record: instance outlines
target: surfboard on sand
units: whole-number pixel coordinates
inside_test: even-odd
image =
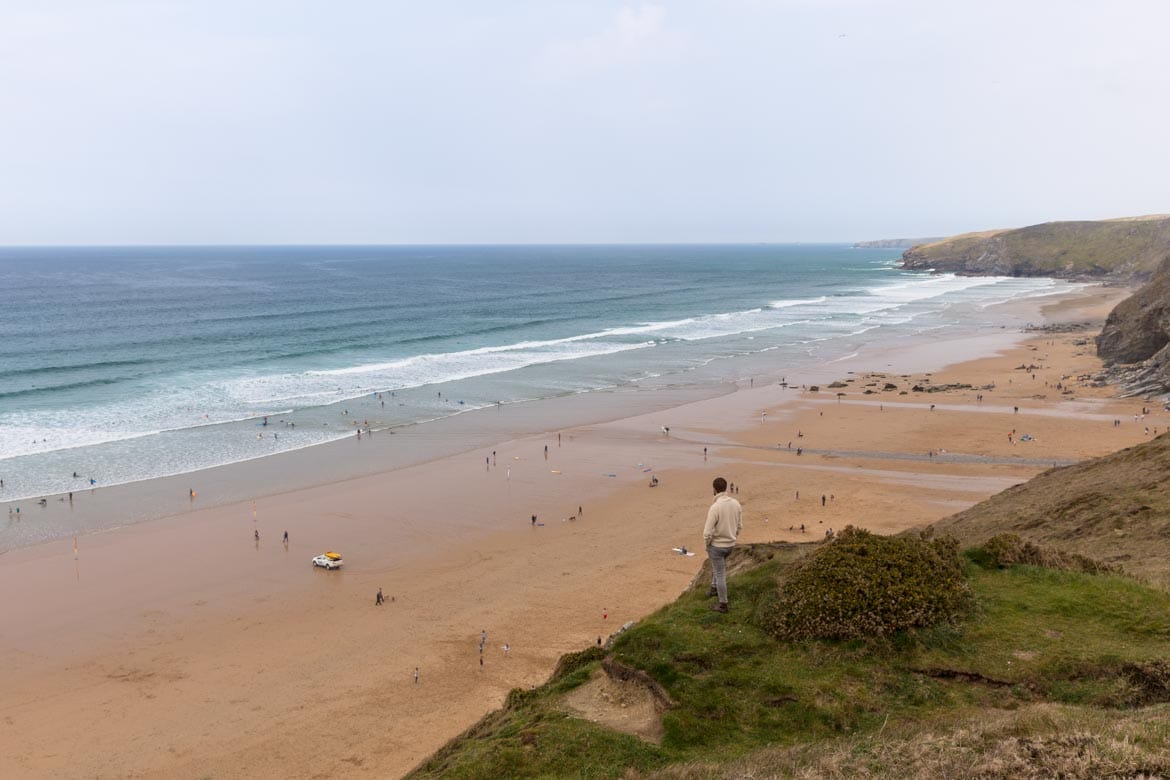
[[[680,554],[684,554],[689,557],[695,556],[695,553],[690,551],[683,552],[683,549],[679,547],[675,547],[671,549],[676,553]]]

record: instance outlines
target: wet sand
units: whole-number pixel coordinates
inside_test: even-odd
[[[677,597],[704,560],[670,553],[673,546],[698,547],[713,475],[737,483],[745,510],[744,541],[813,541],[850,523],[886,533],[933,522],[1060,462],[1103,454],[1145,439],[1144,428],[1170,425],[1162,411],[1133,422],[1143,403],[1067,378],[1096,372],[1090,332],[984,335],[893,352],[875,351],[772,383],[602,423],[519,437],[415,465],[321,483],[248,501],[203,508],[199,496],[180,514],[78,538],[39,545],[0,554],[0,682],[5,688],[0,745],[20,776],[308,777],[324,772],[380,777],[400,775],[503,700],[509,689],[543,681],[561,654],[590,644]],[[1094,289],[1045,311],[1053,319],[1101,318],[1125,291]],[[308,559],[328,548],[345,552],[346,568],[332,572],[311,568]],[[128,486],[109,501],[134,514],[136,489]],[[928,381],[995,388],[916,392]],[[480,667],[480,630],[488,633]],[[373,605],[380,586],[389,603]]]

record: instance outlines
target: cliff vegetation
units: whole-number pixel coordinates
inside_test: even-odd
[[[1133,282],[1147,280],[1170,250],[1170,214],[1100,221],[1076,221],[1052,222],[1020,228],[969,233],[913,247],[903,254],[902,267],[908,270],[935,270],[970,275],[1037,276],[1083,279],[1107,279]]]
[[[1170,662],[1170,551],[1170,439],[1168,435],[1097,460],[1050,471],[935,525],[940,543],[912,533],[882,549],[861,531],[809,545],[757,545],[738,548],[732,558],[731,613],[722,615],[709,611],[704,572],[680,599],[613,638],[608,646],[566,656],[548,684],[510,694],[506,704],[419,766],[411,777],[608,777],[619,778],[870,777],[929,778],[1154,777],[1170,775]],[[812,598],[810,587],[870,594],[893,586],[903,602],[940,603],[932,619],[905,621],[902,608],[894,610],[902,628],[855,631],[776,631],[786,594]],[[924,556],[946,576],[914,578]],[[848,625],[874,628],[872,620],[850,606]],[[853,569],[843,578],[821,565],[830,562]]]

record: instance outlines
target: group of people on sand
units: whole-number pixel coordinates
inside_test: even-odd
[[[66,500],[72,505],[74,498],[73,491],[69,491],[65,495],[58,496],[58,501],[65,502]],[[48,499],[44,497],[37,499],[36,504],[43,508],[48,506]],[[8,507],[8,515],[19,515],[20,511],[19,507]],[[92,488],[96,486],[96,478],[88,478],[89,483]],[[4,479],[0,478],[0,490],[5,487]],[[72,473],[72,477],[76,479],[81,478],[76,471]]]

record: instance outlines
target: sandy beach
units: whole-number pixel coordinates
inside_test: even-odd
[[[406,467],[370,448],[368,472],[351,479],[306,478],[309,487],[206,507],[199,493],[177,512],[173,496],[186,494],[187,477],[77,495],[133,517],[164,491],[171,497],[167,516],[65,541],[14,549],[0,555],[0,592],[5,595],[0,632],[0,749],[21,777],[230,777],[399,776],[502,701],[510,689],[544,681],[561,654],[583,648],[676,598],[705,560],[671,553],[676,545],[697,548],[714,475],[737,484],[746,515],[742,541],[816,541],[850,523],[885,534],[933,522],[1050,467],[1114,451],[1166,430],[1170,417],[1159,408],[1137,420],[1144,403],[1078,379],[1100,369],[1088,331],[1003,333],[868,353],[776,381],[747,383],[728,393],[676,397],[639,414],[594,424],[552,426],[552,415],[503,425],[493,442]],[[1044,306],[1051,322],[1100,321],[1127,290],[1089,288]],[[341,571],[314,570],[308,561],[328,548],[345,552]],[[388,603],[374,605],[380,587]]]

